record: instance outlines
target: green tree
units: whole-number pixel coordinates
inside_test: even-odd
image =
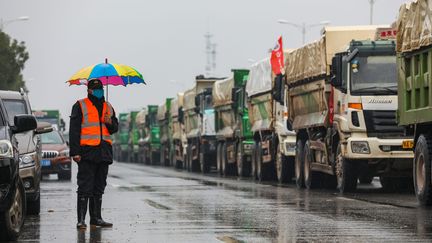
[[[24,68],[24,63],[28,60],[29,56],[28,52],[26,51],[25,42],[19,42],[15,39],[13,40],[4,32],[0,31],[0,90],[13,90],[18,91],[21,87],[26,89],[24,80],[21,72]]]

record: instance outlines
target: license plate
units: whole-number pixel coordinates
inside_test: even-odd
[[[45,167],[46,166],[50,166],[51,165],[51,161],[49,160],[42,160],[41,163],[41,165]]]
[[[402,143],[402,148],[405,149],[412,149],[414,145],[414,144],[413,140],[404,140]]]

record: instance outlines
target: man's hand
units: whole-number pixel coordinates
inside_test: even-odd
[[[77,163],[79,163],[81,160],[81,156],[79,155],[75,155],[74,157],[73,155],[73,160]]]
[[[108,114],[106,114],[104,118],[104,123],[108,125],[111,125],[112,124],[112,120],[110,115]]]

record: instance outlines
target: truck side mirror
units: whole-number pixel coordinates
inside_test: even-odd
[[[179,123],[184,124],[184,116],[183,107],[179,107],[178,110],[178,119]]]
[[[342,85],[342,65],[343,57],[342,55],[338,55],[332,58],[331,75],[331,85],[336,88],[340,88]]]
[[[280,74],[275,77],[273,91],[272,90],[273,99],[278,102],[282,105],[284,104],[284,96],[285,90],[284,79],[284,75]]]
[[[233,103],[237,103],[238,101],[237,88],[232,88],[231,97],[231,101],[232,99]]]

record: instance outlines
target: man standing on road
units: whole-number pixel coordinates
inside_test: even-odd
[[[77,197],[77,217],[78,219],[77,228],[82,229],[86,228],[85,220],[87,209],[87,205],[89,202],[90,222],[90,226],[112,227],[112,223],[107,222],[102,219],[101,214],[102,197],[105,188],[108,171],[108,166],[113,163],[112,148],[112,140],[111,135],[118,131],[118,122],[113,107],[107,102],[105,102],[102,82],[98,79],[90,79],[87,86],[88,97],[78,101],[73,105],[70,120],[70,154],[78,165],[77,184],[78,184]]]

